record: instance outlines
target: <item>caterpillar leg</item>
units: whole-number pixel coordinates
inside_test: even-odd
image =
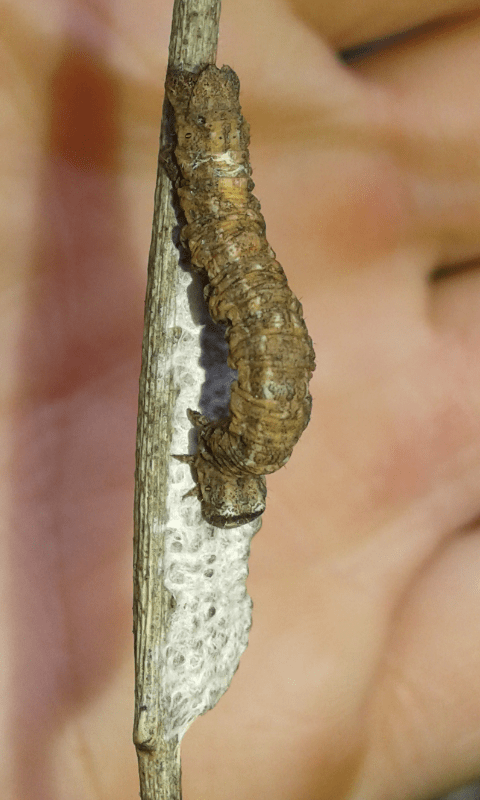
[[[158,157],[159,161],[172,184],[177,187],[181,176],[178,166],[174,158],[174,149],[170,146],[166,146],[161,149]]]
[[[191,455],[185,455],[171,454],[173,458],[174,458],[179,461],[184,463],[188,463],[192,465],[195,461],[195,456]]]
[[[210,420],[199,412],[191,409],[187,409],[187,416],[190,421],[196,428],[201,429],[211,425],[211,420]]]

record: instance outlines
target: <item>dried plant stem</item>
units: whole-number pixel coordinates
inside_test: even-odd
[[[149,257],[137,435],[134,529],[134,623],[136,680],[134,737],[139,763],[141,800],[181,800],[181,777],[178,735],[166,738],[164,729],[169,727],[161,692],[161,672],[159,660],[172,611],[172,596],[165,587],[163,570],[164,538],[160,523],[166,519],[168,463],[172,430],[172,415],[176,392],[171,365],[177,331],[175,321],[178,262],[178,252],[172,243],[172,229],[177,224],[171,204],[171,185],[159,160],[154,206],[152,237]],[[215,61],[221,0],[175,0],[169,52],[169,66],[182,66],[191,70]],[[160,140],[161,149],[167,142],[167,121],[164,107]]]

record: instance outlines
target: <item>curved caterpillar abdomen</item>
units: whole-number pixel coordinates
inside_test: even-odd
[[[199,430],[197,455],[181,457],[193,466],[197,484],[194,490],[201,501],[203,516],[217,527],[231,527],[251,521],[264,512],[266,491],[264,476],[279,469],[289,460],[293,447],[310,420],[311,404],[308,384],[315,366],[313,347],[304,322],[301,304],[289,288],[283,271],[265,237],[265,223],[258,200],[254,197],[248,149],[250,128],[241,115],[238,76],[227,66],[209,65],[198,74],[179,70],[168,71],[165,91],[175,112],[177,178],[176,189],[187,223],[180,234],[190,250],[192,267],[207,274],[208,282],[205,292],[213,321],[227,324],[225,336],[229,345],[229,366],[238,371],[238,380],[232,384],[228,418],[213,422],[193,411],[189,416]]]

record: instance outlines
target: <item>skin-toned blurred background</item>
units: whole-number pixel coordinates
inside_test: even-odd
[[[227,63],[241,76],[243,111],[251,126],[253,174],[271,242],[302,305],[317,354],[312,420],[286,468],[268,478],[268,505],[262,529],[253,540],[248,587],[255,604],[250,642],[231,687],[215,709],[196,721],[183,740],[183,800],[430,800],[477,779],[480,771],[480,615],[478,611],[480,486],[480,117],[480,23],[477,4],[450,0],[370,0],[360,3],[349,0],[223,0],[218,64]],[[2,5],[0,226],[2,244],[0,413],[2,526],[0,568],[2,795],[3,800],[128,800],[139,793],[133,743],[132,540],[133,470],[144,295],[171,11],[167,0],[9,0]]]

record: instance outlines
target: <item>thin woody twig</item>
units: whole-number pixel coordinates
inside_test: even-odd
[[[172,725],[172,690],[169,695],[170,707],[165,700],[165,677],[163,667],[166,649],[165,638],[176,603],[165,585],[165,526],[168,521],[167,503],[168,467],[173,427],[172,416],[178,389],[172,364],[173,355],[179,334],[177,319],[177,295],[179,282],[178,253],[172,242],[172,234],[176,221],[171,202],[171,186],[160,159],[155,193],[152,238],[149,258],[138,416],[134,526],[134,625],[136,674],[134,740],[137,749],[141,800],[181,800],[181,778],[179,744],[183,729]],[[181,66],[192,71],[215,61],[221,0],[175,0],[169,51],[169,67]],[[161,128],[160,149],[168,143],[167,105],[165,102]]]

